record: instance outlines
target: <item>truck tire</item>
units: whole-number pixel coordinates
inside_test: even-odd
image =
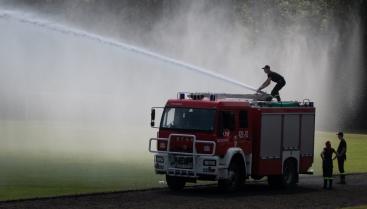
[[[228,171],[229,169],[229,178],[227,179],[222,179],[218,180],[218,186],[222,191],[231,192],[237,191],[243,184],[244,182],[244,177],[242,174],[241,169],[241,165],[237,162],[239,161],[232,161],[229,166]]]
[[[286,189],[295,187],[297,185],[298,181],[298,177],[297,166],[296,161],[292,160],[288,160],[284,163],[283,170],[283,174],[281,175],[276,175],[268,176],[268,183],[271,187],[282,188],[286,188]]]
[[[180,177],[166,175],[166,181],[169,188],[170,189],[174,191],[179,191],[183,189],[186,183],[185,179]]]
[[[296,161],[292,160],[287,160],[284,164],[283,170],[282,181],[282,186],[286,188],[292,188],[296,186],[298,182],[298,178],[297,165]]]

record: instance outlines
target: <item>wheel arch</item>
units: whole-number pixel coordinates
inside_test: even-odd
[[[286,163],[290,162],[290,161],[295,163],[296,165],[297,172],[299,173],[300,161],[300,151],[298,150],[286,150],[282,152],[282,173],[284,169],[284,167],[286,164]]]
[[[246,176],[248,172],[247,171],[248,168],[246,166],[246,157],[242,149],[238,148],[229,148],[227,152],[225,158],[225,167],[228,168],[229,168],[229,166],[232,161],[236,161],[239,162],[243,170],[243,175],[245,175]]]
[[[282,169],[283,167],[282,171],[287,163],[291,163],[295,164],[296,168],[297,168],[297,172],[299,172],[299,160],[297,158],[293,157],[290,157],[286,158],[283,162]]]
[[[287,158],[283,161],[282,172],[283,174],[285,169],[285,168],[287,164],[289,164],[295,166],[296,178],[296,183],[298,183],[299,179],[299,160],[297,158],[293,157],[289,157]]]

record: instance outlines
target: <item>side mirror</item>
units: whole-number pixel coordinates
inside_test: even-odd
[[[155,125],[155,109],[151,109],[151,127],[154,127]]]

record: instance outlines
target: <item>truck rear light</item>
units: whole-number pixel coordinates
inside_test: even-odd
[[[167,141],[159,141],[158,139],[158,150],[161,151],[166,151],[167,149]]]
[[[216,160],[204,160],[203,163],[204,166],[216,166]]]

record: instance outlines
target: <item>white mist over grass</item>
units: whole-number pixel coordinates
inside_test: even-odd
[[[14,12],[15,19],[4,17],[0,20],[2,46],[0,52],[2,59],[0,69],[2,134],[1,147],[6,150],[17,150],[75,156],[83,155],[121,159],[136,159],[140,156],[150,157],[147,148],[148,139],[155,136],[155,130],[149,128],[150,106],[163,106],[166,100],[176,96],[177,91],[203,91],[236,93],[249,92],[230,83],[211,78],[181,66],[149,56],[120,48],[118,41],[104,37],[104,25],[96,22],[94,28],[100,35],[91,34],[65,25],[54,25],[44,17]],[[274,22],[271,14],[257,23],[264,25],[260,33],[233,20],[226,4],[220,5],[209,5],[200,1],[183,4],[179,11],[164,18],[156,24],[147,36],[151,37],[152,47],[163,54],[243,82],[249,86],[259,87],[266,77],[261,67],[267,64],[286,78],[287,84],[280,92],[283,100],[295,100],[312,99],[317,107],[317,128],[328,127],[339,128],[342,121],[352,114],[360,92],[359,85],[361,81],[358,72],[360,57],[359,49],[360,37],[356,21],[348,50],[341,47],[338,31],[326,35],[308,31],[308,22],[294,22],[287,27],[278,27],[278,23]],[[334,71],[339,50],[351,51],[344,61],[346,71],[339,73]],[[274,84],[265,89],[270,92]]]
[[[121,36],[132,31],[106,10],[101,21],[94,17],[93,32],[75,22],[71,23],[60,17],[51,17],[30,12],[17,11],[0,11],[0,168],[0,199],[41,196],[155,187],[161,176],[154,175],[152,157],[148,150],[148,139],[155,136],[157,130],[149,127],[151,106],[164,106],[165,101],[176,96],[177,91],[202,91],[236,93],[250,93],[239,86],[203,75],[182,66],[124,49],[119,46],[130,41],[119,41],[112,31],[119,31],[119,27],[123,28]],[[318,34],[307,30],[308,23],[296,21],[287,27],[278,27],[271,14],[257,23],[264,25],[261,33],[233,20],[227,2],[220,5],[208,5],[198,1],[187,1],[178,10],[160,19],[147,34],[138,33],[132,43],[141,43],[141,47],[223,75],[257,88],[267,78],[261,69],[266,63],[286,78],[287,84],[281,92],[282,100],[301,100],[307,97],[314,101],[317,109],[317,130],[325,126],[336,128],[352,114],[358,98],[361,79],[358,73],[360,58],[360,33],[357,22],[351,23],[352,35],[348,44],[341,44],[339,33]],[[81,10],[74,20],[87,19],[92,15]],[[345,70],[339,72],[335,63],[342,63]],[[150,37],[148,41],[139,36]],[[273,85],[266,89],[269,93]]]
[[[0,54],[2,58],[1,65],[1,95],[2,101],[1,120],[1,149],[8,153],[27,152],[49,156],[58,156],[106,158],[124,161],[151,157],[147,151],[148,139],[155,136],[155,131],[149,127],[150,118],[150,107],[159,105],[163,106],[167,98],[175,97],[177,92],[181,90],[192,91],[220,91],[227,89],[240,92],[240,88],[226,82],[217,80],[193,71],[187,71],[187,67],[174,64],[143,54],[136,53],[106,42],[76,34],[75,30],[55,30],[38,21],[30,21],[5,17],[0,19],[0,27],[4,32],[0,34],[3,42]]]

